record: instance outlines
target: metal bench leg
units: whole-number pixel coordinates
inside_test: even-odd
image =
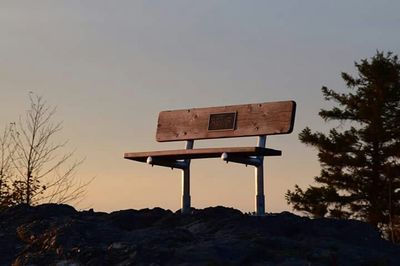
[[[182,196],[181,209],[181,213],[184,214],[190,213],[191,209],[190,185],[190,184],[190,159],[185,159],[186,166],[182,171]],[[186,149],[193,149],[194,140],[191,140],[186,142]]]
[[[263,156],[259,156],[261,163],[259,166],[256,166],[255,171],[255,193],[256,191],[255,207],[256,215],[259,216],[264,216],[265,214],[265,206],[264,185],[264,170],[263,161],[264,157]],[[259,136],[258,141],[258,147],[265,147],[266,143],[266,136]]]
[[[265,205],[264,186],[264,173],[263,165],[261,165],[255,168],[255,173],[256,193],[256,202],[255,207],[257,216],[264,216],[265,214]]]
[[[182,204],[181,211],[184,214],[190,213],[191,206],[190,187],[190,167],[186,168],[188,169],[183,169],[182,172],[182,199],[181,206]]]

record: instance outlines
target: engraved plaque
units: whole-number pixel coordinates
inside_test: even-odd
[[[220,113],[210,114],[209,118],[208,129],[210,131],[229,130],[233,130],[235,129],[237,112],[230,112],[228,113]]]

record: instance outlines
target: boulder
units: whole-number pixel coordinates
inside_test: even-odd
[[[243,213],[237,210],[220,206],[200,210],[194,209],[189,216],[159,208],[136,210],[123,210],[110,213],[98,212],[92,210],[79,212],[69,205],[46,204],[33,207],[22,205],[6,209],[0,213],[0,265],[186,265],[397,265],[400,260],[400,247],[383,239],[375,228],[363,222],[351,220],[313,219],[302,217],[286,212],[258,217]]]

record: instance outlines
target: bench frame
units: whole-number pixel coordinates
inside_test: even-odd
[[[192,130],[191,124],[186,128],[177,130],[166,127],[166,122],[173,125],[178,123],[171,123],[169,115],[175,114],[187,116],[192,110],[195,115],[190,117],[196,119],[206,111],[208,116],[211,117],[213,108],[203,108],[160,112],[157,133],[157,141],[167,141],[186,140],[185,150],[174,150],[145,152],[125,153],[124,158],[146,163],[152,166],[156,165],[165,167],[182,169],[182,187],[181,212],[186,214],[191,212],[190,179],[190,165],[192,159],[209,158],[214,158],[219,157],[227,163],[232,162],[246,165],[251,165],[255,167],[255,211],[256,215],[261,216],[265,215],[264,174],[264,156],[280,156],[282,151],[266,148],[266,141],[267,135],[284,134],[291,133],[293,129],[296,106],[295,102],[291,101],[287,102],[282,102],[220,107],[214,108],[222,108],[230,110],[242,109],[247,106],[246,112],[253,111],[253,106],[264,109],[262,118],[269,122],[268,127],[263,124],[254,124],[254,129],[248,131],[248,125],[245,127],[235,126],[231,132],[221,130],[221,132],[211,132],[214,136],[203,136],[204,126],[202,130]],[[194,144],[194,140],[199,139],[232,137],[240,137],[243,136],[258,136],[257,147],[237,147],[217,148],[193,149]],[[283,117],[284,123],[280,119],[277,123],[273,116],[281,113],[269,112],[270,108],[274,110],[280,108],[280,104],[286,108]],[[229,136],[235,134],[235,130],[244,132],[234,136]],[[242,124],[250,122],[243,119]],[[208,131],[210,126],[210,121],[208,121]],[[259,135],[257,131],[262,131]]]

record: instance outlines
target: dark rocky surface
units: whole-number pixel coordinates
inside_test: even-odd
[[[48,204],[34,207],[18,206],[0,212],[0,265],[149,265],[367,265],[400,265],[400,247],[383,240],[375,229],[362,222],[325,219],[310,219],[297,216],[287,212],[260,217],[249,216],[234,209],[219,207],[196,210],[190,215],[183,215],[159,208],[138,210],[125,210],[108,213],[88,211],[79,212],[67,205],[54,205]]]

